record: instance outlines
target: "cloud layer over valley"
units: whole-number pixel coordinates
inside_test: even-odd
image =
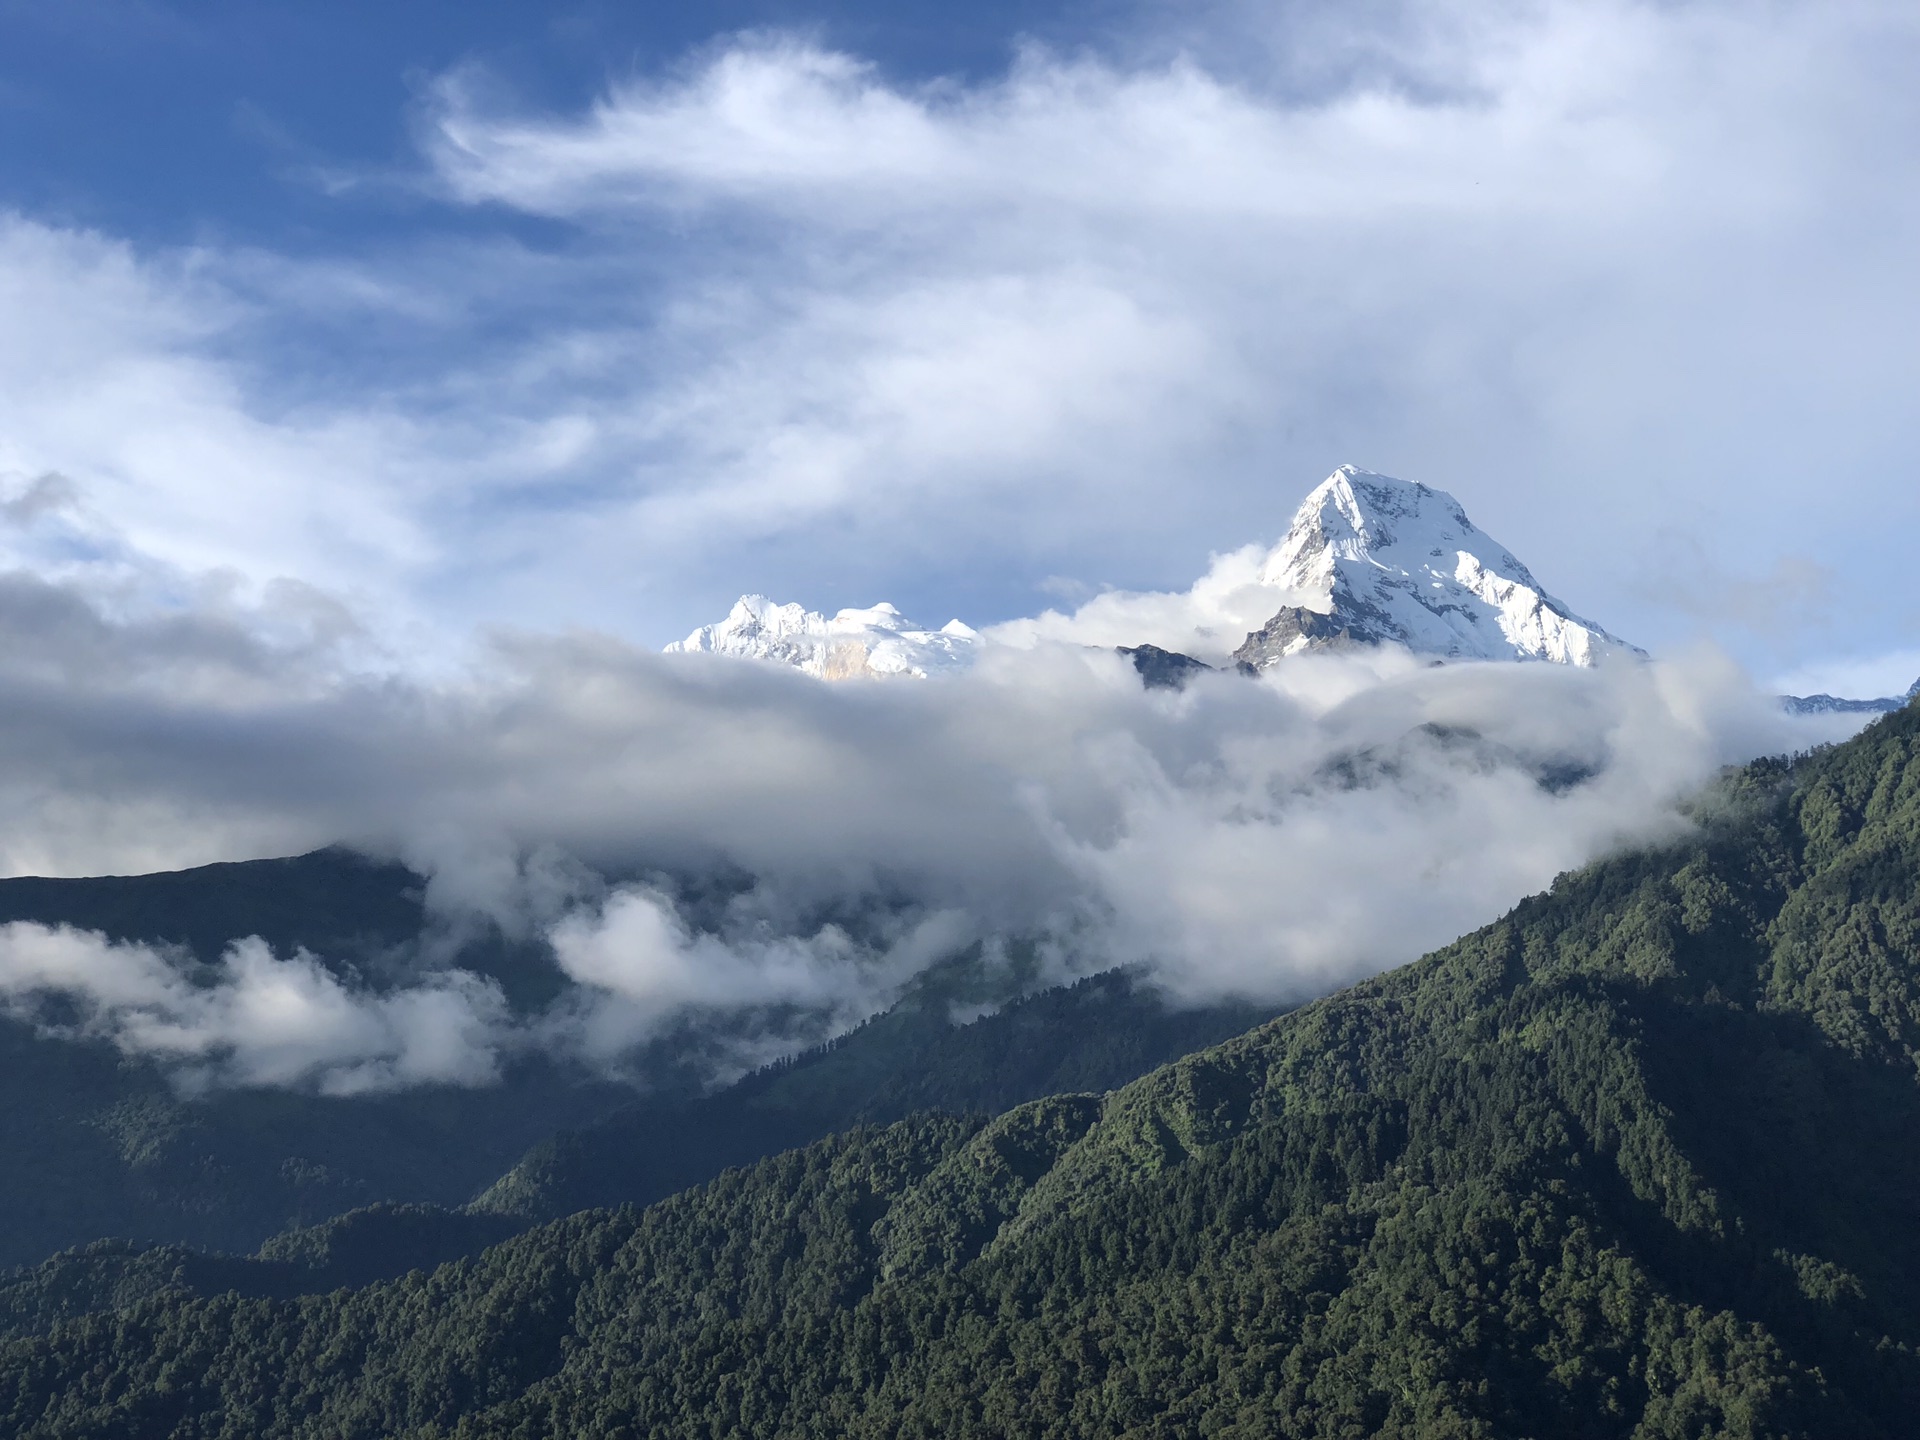
[[[409,977],[379,986],[243,942],[212,969],[70,933],[15,927],[0,946],[0,995],[22,1015],[67,996],[65,1027],[177,1065],[196,1083],[293,1083],[343,1090],[492,1077],[505,1055],[532,1048],[616,1070],[634,1047],[687,1022],[734,1022],[737,1042],[717,1064],[746,1064],[835,1032],[888,1004],[930,966],[979,943],[988,957],[1025,956],[1050,980],[1126,963],[1146,966],[1176,1003],[1231,994],[1294,1000],[1419,955],[1606,849],[1670,831],[1676,804],[1730,760],[1805,745],[1858,720],[1797,720],[1779,713],[1727,662],[1708,654],[1649,665],[1426,665],[1400,652],[1295,657],[1260,679],[1204,674],[1182,691],[1152,690],[1111,650],[1051,642],[989,647],[972,670],[923,682],[827,684],[775,665],[645,652],[604,637],[505,635],[462,672],[435,679],[350,665],[351,626],[320,636],[233,601],[167,618],[116,616],[83,586],[15,578],[0,590],[1,799],[9,815],[0,862],[9,873],[137,871],[345,842],[416,867],[449,933],[487,924],[541,947],[565,981],[560,1001],[522,1014],[428,939]]]
[[[144,944],[107,941],[97,933],[17,921],[0,927],[0,1012],[33,1024],[46,1039],[109,1040],[125,1053],[167,1062],[187,1090],[216,1085],[311,1086],[326,1094],[348,1095],[429,1083],[484,1084],[497,1078],[497,1051],[507,1031],[504,1000],[496,986],[465,971],[449,970],[391,993],[375,994],[347,986],[308,953],[278,958],[257,936],[237,941],[210,973],[199,973],[189,957]]]

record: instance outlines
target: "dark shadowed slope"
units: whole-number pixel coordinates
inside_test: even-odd
[[[123,1055],[108,1042],[46,1038],[22,1019],[0,1017],[0,1219],[0,1265],[28,1263],[107,1234],[246,1252],[280,1230],[385,1200],[461,1205],[533,1143],[564,1125],[579,1123],[624,1101],[632,1091],[535,1058],[514,1063],[497,1087],[430,1086],[396,1094],[330,1096],[275,1089],[226,1090],[198,1096],[182,1094],[165,1067]],[[149,876],[0,880],[0,923],[22,920],[101,931],[110,938],[184,947],[204,962],[215,961],[232,940],[259,934],[284,955],[304,946],[333,968],[371,986],[403,982],[417,963],[425,916],[418,875],[341,849],[299,857],[219,865]],[[479,936],[462,951],[461,963],[491,974],[526,1001],[536,1001],[552,965],[494,936]]]
[[[109,938],[184,945],[205,961],[215,960],[232,940],[256,934],[284,953],[302,946],[334,962],[365,963],[417,939],[424,927],[423,879],[403,866],[371,860],[337,847],[297,857],[219,864],[145,875],[74,878],[20,877],[0,880],[0,923],[23,920],[104,932]]]
[[[180,1297],[234,1290],[254,1297],[319,1293],[425,1268],[481,1249],[538,1221],[596,1204],[644,1203],[839,1129],[936,1106],[966,1113],[990,1114],[1056,1091],[1113,1088],[1164,1062],[1242,1030],[1267,1012],[1237,1004],[1173,1011],[1126,973],[1113,972],[1027,998],[966,1025],[951,1023],[945,1004],[919,996],[831,1044],[769,1068],[705,1098],[640,1098],[590,1126],[541,1142],[470,1207],[378,1203],[273,1237],[250,1259],[202,1252],[189,1247],[106,1241],[77,1247],[0,1281],[0,1330],[35,1330],[57,1319],[165,1294]]]
[[[954,1025],[944,1004],[911,999],[830,1045],[745,1079],[719,1094],[692,1101],[640,1101],[540,1144],[474,1204],[475,1211],[548,1219],[596,1206],[651,1202],[719,1173],[857,1124],[895,1121],[919,1110],[992,1115],[1031,1099],[1068,1091],[1102,1091],[1124,1084],[1160,1064],[1231,1036],[1275,1013],[1274,1008],[1232,1002],[1192,1009],[1168,1009],[1155,991],[1116,971],[1025,998],[971,1024]]]

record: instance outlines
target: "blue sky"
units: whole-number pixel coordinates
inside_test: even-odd
[[[1217,551],[1276,536],[1301,494],[1346,460],[1445,487],[1574,607],[1655,650],[1713,640],[1763,675],[1862,689],[1920,668],[1916,365],[1920,26],[1909,6],[1848,1],[1820,7],[1590,3],[1427,6],[212,5],[0,5],[0,479],[19,518],[5,538],[11,563],[153,605],[244,604],[269,627],[351,615],[385,639],[432,650],[486,625],[598,629],[649,645],[676,637],[750,588],[826,609],[887,598],[928,620],[1000,621],[1103,588],[1183,588]]]
[[[299,248],[362,244],[425,227],[463,224],[466,217],[409,206],[336,204],[303,179],[310,168],[406,166],[410,158],[413,103],[435,76],[461,64],[481,63],[526,100],[559,107],[580,106],[618,79],[657,70],[730,33],[783,27],[874,58],[901,76],[987,76],[1004,67],[1022,36],[1085,45],[1105,35],[1113,6],[985,3],[965,7],[828,5],[752,0],[684,5],[477,3],[429,0],[407,5],[210,3],[175,5],[78,0],[70,5],[0,5],[0,92],[10,140],[0,158],[0,181],[12,206],[155,243],[189,243],[207,238]]]

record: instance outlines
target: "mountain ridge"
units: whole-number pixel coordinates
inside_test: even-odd
[[[663,654],[704,653],[774,661],[826,680],[911,676],[917,679],[963,667],[979,644],[979,634],[955,618],[936,631],[907,620],[892,604],[843,609],[830,617],[795,603],[777,604],[760,594],[743,594],[723,621],[697,628],[686,639],[663,646]]]
[[[1262,583],[1295,592],[1299,602],[1283,607],[1233,653],[1236,660],[1262,669],[1304,650],[1391,643],[1443,659],[1521,659],[1590,666],[1613,654],[1645,656],[1550,596],[1520,560],[1470,521],[1458,500],[1443,491],[1342,464],[1303,501],[1281,542],[1270,552],[1259,573]]]
[[[1392,644],[1447,660],[1533,660],[1585,666],[1644,653],[1576,614],[1546,591],[1523,563],[1469,520],[1459,502],[1445,492],[1344,464],[1310,492],[1260,566],[1259,584],[1285,602],[1232,653],[1240,668],[1257,672],[1302,651]],[[723,654],[782,664],[828,680],[950,673],[970,665],[993,639],[955,619],[937,631],[910,622],[890,603],[826,615],[749,593],[738,600],[727,617],[663,648],[665,652]],[[1118,647],[1139,667],[1141,654],[1183,654],[1166,646],[1135,644]],[[1148,683],[1162,683],[1158,667]]]
[[[1920,679],[1916,679],[1903,695],[1859,699],[1839,697],[1824,693],[1805,696],[1785,695],[1780,697],[1781,706],[1791,713],[1808,715],[1825,714],[1885,714],[1900,710],[1920,696]]]

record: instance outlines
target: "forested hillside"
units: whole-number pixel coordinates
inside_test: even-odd
[[[25,1018],[0,1014],[0,1154],[0,1266],[28,1264],[105,1236],[242,1255],[289,1227],[311,1227],[356,1209],[368,1235],[394,1207],[411,1216],[460,1208],[485,1189],[484,1211],[526,1223],[598,1204],[653,1200],[736,1166],[870,1118],[898,1119],[920,1104],[990,1112],[1061,1089],[1110,1087],[1267,1017],[1273,1010],[1232,1004],[1173,1013],[1118,974],[1034,997],[975,1027],[954,1024],[955,1006],[1004,999],[1032,978],[979,976],[963,955],[933,969],[894,1010],[829,1046],[708,1095],[709,1069],[678,1055],[671,1035],[643,1057],[647,1082],[637,1088],[531,1052],[511,1059],[495,1086],[428,1085],[397,1092],[339,1096],[268,1086],[185,1093],[162,1064],[121,1054],[107,1039],[49,1039]],[[421,901],[425,880],[404,868],[333,848],[302,856],[132,877],[0,879],[0,924],[22,919],[177,947],[208,964],[237,938],[258,934],[284,955],[303,947],[360,984],[404,983],[414,973],[430,919]],[[523,1012],[550,1001],[564,977],[543,947],[479,926],[460,937],[460,964],[497,980]],[[503,1227],[445,1218],[424,1255],[457,1254]],[[362,1272],[328,1265],[313,1283]]]
[[[301,945],[336,962],[376,965],[383,954],[416,938],[425,924],[422,877],[397,864],[373,861],[346,849],[331,848],[296,857],[216,864],[144,875],[73,878],[23,877],[0,879],[0,923],[24,920],[101,931],[113,939],[152,941],[186,946],[204,961],[212,961],[236,938],[257,934],[281,952]]]
[[[483,1089],[442,1084],[391,1094],[331,1096],[277,1088],[228,1089],[183,1095],[166,1066],[122,1053],[107,1040],[47,1039],[26,1019],[0,1014],[0,1155],[0,1265],[33,1263],[56,1250],[111,1235],[244,1252],[281,1230],[386,1200],[460,1205],[556,1127],[579,1123],[631,1099],[630,1089],[533,1056],[513,1062],[501,1084]],[[23,920],[104,932],[108,938],[173,944],[210,963],[235,939],[259,934],[284,955],[304,946],[336,969],[377,985],[409,974],[426,921],[419,875],[338,849],[293,858],[218,865],[147,876],[0,880],[0,923]],[[551,992],[553,966],[494,934],[476,934],[463,946],[462,963],[492,976],[526,1004]]]
[[[593,1125],[545,1138],[470,1205],[377,1202],[277,1233],[250,1257],[176,1243],[108,1239],[76,1247],[0,1280],[0,1331],[42,1329],[50,1320],[164,1294],[182,1297],[233,1290],[251,1296],[289,1296],[366,1283],[469,1254],[541,1220],[593,1205],[652,1201],[741,1165],[860,1123],[897,1119],[935,1102],[962,1114],[988,1114],[1061,1090],[1115,1088],[1163,1062],[1236,1033],[1272,1012],[1238,1002],[1175,1010],[1128,972],[1114,971],[1029,996],[965,1025],[954,1024],[938,984],[844,1036],[707,1095],[655,1094],[633,1099]],[[349,1145],[356,1121],[369,1148],[396,1141],[379,1126],[381,1107],[336,1104],[341,1142]],[[464,1155],[442,1186],[472,1174],[474,1159]],[[513,1132],[502,1129],[479,1154],[494,1157]],[[92,1212],[61,1215],[69,1230]],[[482,1106],[491,1092],[478,1092],[469,1103]]]
[[[831,1137],[640,1210],[592,1211],[540,1227],[468,1260],[380,1285],[299,1299],[155,1299],[74,1319],[0,1352],[0,1430],[25,1436],[1059,1436],[1904,1436],[1920,1411],[1920,709],[1909,707],[1832,752],[1748,768],[1702,805],[1698,832],[1671,847],[1596,864],[1428,959],[1310,1006],[1105,1095],[1055,1096],[987,1120],[926,1116]]]
[[[542,1141],[473,1204],[475,1212],[545,1220],[597,1206],[652,1202],[721,1172],[858,1124],[895,1121],[921,1110],[994,1115],[1020,1103],[1057,1093],[1114,1089],[1156,1066],[1239,1033],[1275,1013],[1278,1007],[1231,1002],[1175,1010],[1128,971],[1112,971],[1025,997],[967,1025],[955,1025],[939,993],[916,995],[829,1045],[769,1068],[713,1095],[687,1100],[642,1098],[593,1122]]]

